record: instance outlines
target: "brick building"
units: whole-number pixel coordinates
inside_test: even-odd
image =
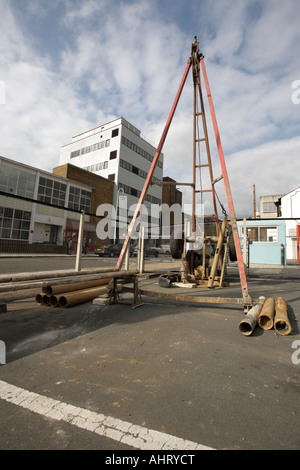
[[[182,192],[176,188],[176,181],[169,177],[163,177],[162,200],[162,204],[166,204],[170,208],[176,204],[180,205],[182,208]],[[169,228],[169,232],[172,233],[174,229],[180,229],[180,227],[174,226],[174,213],[172,210],[166,218],[167,221],[169,219],[170,226]],[[162,211],[162,223],[164,223],[164,211]],[[162,227],[162,233],[166,227]],[[184,216],[182,213],[182,219]],[[183,218],[182,221],[183,224]],[[168,240],[163,240],[166,241]]]
[[[98,206],[102,204],[113,204],[114,182],[89,171],[80,168],[69,163],[53,168],[53,174],[69,180],[88,185],[91,189],[92,193],[91,198],[91,203],[89,212],[92,214],[96,214]],[[84,217],[90,221],[84,223],[84,235],[89,242],[89,246],[96,246],[105,241],[103,240],[98,240],[96,233],[96,226],[100,219],[92,216]],[[79,216],[73,216],[66,219],[65,238],[73,235],[73,238],[77,238],[79,226]]]

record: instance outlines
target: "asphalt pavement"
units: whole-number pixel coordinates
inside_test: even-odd
[[[127,450],[127,456],[134,456],[137,449],[158,449],[172,452],[189,450],[196,453],[203,449],[234,450],[254,449],[295,450],[300,448],[299,410],[300,402],[299,267],[295,265],[290,267],[250,267],[248,283],[250,295],[255,299],[261,295],[285,298],[293,332],[288,336],[280,336],[274,330],[264,331],[257,327],[251,336],[245,337],[240,332],[238,326],[245,313],[240,305],[196,304],[142,295],[143,306],[132,308],[132,294],[121,294],[121,300],[130,302],[99,306],[89,302],[67,309],[40,307],[33,297],[7,303],[7,312],[0,314],[0,339],[6,347],[6,364],[0,366],[0,418],[1,422],[0,449],[94,449],[117,452]],[[227,279],[228,286],[221,289],[195,288],[188,295],[206,296],[241,297],[241,289],[236,266],[229,266]],[[166,289],[159,286],[155,272],[172,269],[174,264],[152,262],[146,265],[147,276],[139,280],[139,286],[144,290],[185,294],[187,289],[176,287]]]

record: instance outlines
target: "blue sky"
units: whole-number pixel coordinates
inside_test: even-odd
[[[60,147],[70,142],[72,136],[121,116],[133,123],[151,142],[158,143],[189,57],[194,36],[198,37],[200,48],[204,55],[224,151],[237,217],[250,216],[252,209],[252,185],[256,184],[257,206],[259,210],[259,196],[266,194],[285,194],[299,186],[300,128],[300,105],[292,102],[292,83],[300,79],[300,4],[297,0],[129,0],[0,0],[0,83],[5,85],[5,102],[0,100],[0,155],[50,171],[59,164]],[[190,74],[163,150],[165,155],[165,176],[170,176],[180,181],[190,181],[192,172],[192,78]],[[215,178],[221,172],[207,104],[206,109]],[[222,202],[227,205],[222,181],[216,188]],[[188,203],[190,195],[188,189],[182,189]]]

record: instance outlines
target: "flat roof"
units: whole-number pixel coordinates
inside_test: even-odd
[[[55,174],[26,164],[1,156],[0,155],[0,160],[2,160],[6,162],[15,166],[26,168],[26,169],[36,173],[39,172],[43,175],[45,175],[54,179],[59,180],[63,182],[71,182],[77,184],[78,186],[82,186],[91,189],[95,189],[94,187],[68,178],[65,178],[61,176]],[[87,171],[78,167],[75,167],[81,169],[79,170]]]

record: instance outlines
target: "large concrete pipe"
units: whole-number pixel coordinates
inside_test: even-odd
[[[240,332],[244,335],[247,336],[251,335],[257,323],[258,319],[259,316],[263,306],[266,299],[265,297],[261,296],[258,300],[257,304],[249,310],[249,311],[243,320],[240,322],[239,327]]]
[[[290,334],[292,330],[287,311],[287,305],[283,298],[279,297],[276,301],[275,306],[275,312],[274,327],[277,333],[281,335],[288,335]]]
[[[275,299],[273,298],[268,298],[265,302],[258,318],[258,323],[261,328],[265,330],[269,330],[273,328],[274,323],[275,305]]]
[[[100,295],[107,294],[108,290],[107,286],[101,286],[103,287],[98,287],[71,292],[67,292],[63,295],[60,295],[58,303],[60,307],[65,308],[92,300]]]
[[[71,284],[62,282],[61,285],[48,285],[43,287],[42,289],[43,293],[49,296],[49,297],[68,292],[85,289],[99,286],[108,284],[109,283],[111,278],[106,278],[104,279],[99,279],[88,281],[83,281]]]

